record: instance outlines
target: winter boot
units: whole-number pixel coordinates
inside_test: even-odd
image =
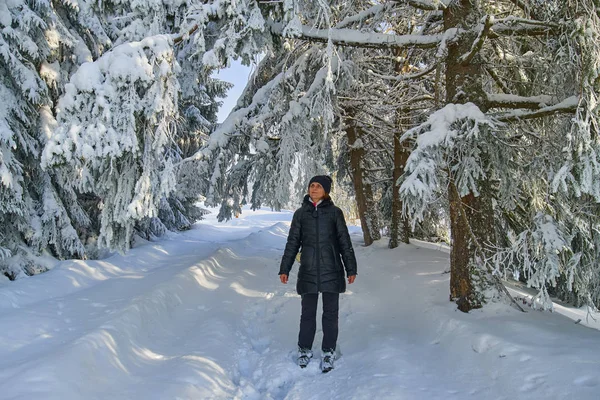
[[[297,363],[301,368],[305,368],[309,363],[313,356],[312,350],[308,349],[299,348],[298,352],[298,356]]]
[[[323,351],[322,355],[321,366],[321,370],[324,374],[330,371],[334,368],[335,353],[333,349],[329,349],[331,350]]]

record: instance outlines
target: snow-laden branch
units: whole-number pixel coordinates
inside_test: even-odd
[[[497,252],[493,257],[493,262],[495,266],[495,275],[498,276],[503,273],[510,272],[514,275],[523,275],[527,280],[527,285],[538,290],[537,299],[533,304],[541,304],[543,309],[552,309],[553,305],[547,290],[548,282],[555,282],[561,277],[568,277],[567,284],[572,291],[573,277],[580,262],[582,253],[574,253],[570,248],[569,243],[571,239],[568,231],[553,217],[539,211],[533,219],[533,226],[527,228],[516,236],[509,236],[510,246],[505,250]],[[510,270],[515,265],[520,266],[515,270]],[[501,266],[512,266],[507,268]]]
[[[180,161],[178,164],[190,161],[202,159],[210,154],[219,147],[225,147],[236,130],[246,122],[250,114],[268,102],[270,94],[275,87],[277,87],[284,78],[287,72],[283,71],[256,92],[250,105],[239,109],[231,113],[219,127],[210,136],[206,147],[197,151],[196,153],[189,157]]]
[[[384,4],[378,4],[373,6],[354,15],[345,18],[337,24],[336,23],[336,28],[339,29],[344,28],[349,25],[359,22],[363,21],[369,17],[374,16],[380,13],[385,12],[388,6]]]
[[[532,19],[528,19],[511,16],[506,18],[498,19],[494,22],[497,24],[502,24],[508,26],[518,24],[530,25],[546,27],[554,29],[560,28],[559,24],[547,21],[543,21]]]
[[[381,79],[395,81],[405,81],[418,79],[422,77],[427,75],[432,72],[438,67],[435,63],[434,65],[420,72],[412,74],[389,75],[385,75],[379,74],[371,70],[367,71],[368,74]]]
[[[468,65],[474,57],[481,49],[485,40],[488,35],[494,20],[493,16],[488,14],[485,18],[481,27],[480,31],[471,48],[468,54],[462,55],[459,60],[462,65]]]
[[[398,0],[397,2],[406,2],[411,6],[415,8],[423,10],[430,11],[444,10],[449,2],[448,0],[408,0],[402,1]]]
[[[362,32],[352,29],[316,29],[305,25],[301,25],[296,33],[298,37],[307,40],[327,43],[330,39],[335,44],[345,46],[368,48],[436,48],[441,42],[444,35],[400,35]],[[272,33],[283,36],[285,27],[282,23],[268,21],[267,23]]]
[[[487,94],[487,105],[491,108],[532,109],[540,109],[552,105],[556,105],[560,101],[555,97],[547,95],[531,96],[522,96],[507,94]]]
[[[306,53],[296,61],[293,66],[281,72],[255,92],[252,98],[251,104],[233,111],[210,136],[207,145],[188,158],[182,160],[174,166],[178,166],[187,162],[209,158],[219,148],[225,148],[228,144],[231,137],[232,137],[245,126],[261,125],[267,116],[264,110],[258,115],[259,110],[271,101],[271,97],[274,91],[282,85],[285,80],[294,75],[297,66],[306,62],[307,56]],[[303,106],[309,106],[314,97],[316,92],[323,86],[324,82],[327,78],[327,67],[322,67],[315,75],[314,81],[309,89],[297,100],[290,103],[287,112],[281,118],[282,122],[289,122],[296,116]],[[333,58],[336,62],[333,67],[337,69],[337,59]]]
[[[539,110],[533,111],[516,110],[511,112],[497,115],[496,119],[503,122],[538,118],[561,113],[574,113],[577,109],[579,102],[578,96],[572,96],[555,105],[540,108]]]
[[[186,40],[198,30],[199,26],[197,24],[192,26],[189,30],[183,33],[184,34],[171,35],[174,45],[177,45]]]
[[[552,34],[556,34],[560,27],[560,25],[544,21],[532,20],[520,18],[511,17],[497,20],[492,26],[489,35],[490,38],[496,38],[500,36],[536,36]]]
[[[481,154],[473,143],[479,140],[483,129],[496,129],[497,123],[489,116],[485,114],[473,103],[465,104],[449,104],[430,115],[427,121],[420,125],[409,130],[400,138],[401,143],[408,140],[414,141],[414,147],[406,163],[404,179],[399,190],[400,196],[403,202],[403,213],[411,217],[413,225],[423,220],[428,204],[432,203],[442,188],[440,178],[441,172],[451,167],[461,197],[469,193],[479,196],[479,183],[485,176],[485,172],[481,166]],[[464,162],[462,166],[448,165],[451,154]]]

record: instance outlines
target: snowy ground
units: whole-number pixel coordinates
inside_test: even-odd
[[[465,315],[448,301],[448,254],[417,244],[388,250],[383,241],[368,248],[360,247],[360,231],[352,231],[359,264],[359,278],[341,298],[339,345],[342,355],[332,373],[320,374],[317,361],[302,371],[291,362],[299,324],[300,298],[294,293],[296,268],[286,286],[276,276],[292,213],[262,211],[245,213],[227,224],[217,224],[212,216],[185,233],[175,234],[157,243],[144,243],[124,256],[116,255],[101,261],[63,261],[48,273],[15,282],[0,282],[0,399],[401,399],[600,399],[600,332],[575,323],[562,315],[531,310],[523,314],[499,303]],[[315,351],[320,347],[321,331],[317,333]]]

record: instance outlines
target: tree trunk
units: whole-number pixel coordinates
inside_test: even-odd
[[[402,210],[403,206],[399,192],[400,185],[399,180],[403,174],[410,152],[409,147],[405,144],[400,142],[400,138],[402,133],[402,126],[401,119],[405,113],[411,111],[404,108],[397,110],[396,123],[396,130],[394,134],[394,163],[392,189],[392,209],[389,248],[397,248],[400,240],[408,245],[409,241],[410,229],[408,217],[402,217]],[[394,61],[394,70],[397,74],[406,73],[404,69],[406,62]],[[403,55],[401,49],[394,49],[394,55],[397,61]],[[407,60],[406,55],[404,55],[403,59]]]
[[[469,201],[474,196],[468,196],[462,200],[457,191],[453,180],[449,181],[449,193],[451,240],[450,269],[451,273],[450,278],[450,300],[460,300],[459,308],[463,311],[468,311],[468,309],[461,309],[466,306],[464,299],[470,299],[473,297],[472,270],[472,259],[476,251],[475,246],[469,235],[469,227],[462,217],[461,213],[465,206],[470,207]]]
[[[450,298],[457,301],[460,310],[466,312],[474,308],[479,308],[485,300],[483,291],[489,284],[486,280],[486,273],[482,266],[482,258],[486,254],[480,254],[486,244],[495,243],[494,218],[490,193],[491,188],[488,182],[479,181],[480,194],[477,198],[472,194],[461,197],[457,190],[453,177],[449,175],[449,197],[452,247],[451,252],[451,265]],[[461,55],[468,54],[475,39],[476,34],[462,36],[459,40],[449,46],[448,51],[446,77],[447,94],[446,103],[462,103],[471,102],[479,106],[484,111],[485,104],[482,83],[483,68],[480,57],[476,55],[468,64],[463,64],[460,59]],[[478,0],[459,0],[443,11],[445,29],[462,27],[466,29],[482,20]]]
[[[372,185],[364,179],[364,165],[362,169],[363,173],[363,185],[367,208],[367,212],[365,216],[366,223],[369,227],[370,235],[373,241],[380,240],[381,238],[381,232],[378,214],[379,214],[378,208],[378,204],[374,201],[374,197],[372,189]],[[358,127],[359,137],[365,137],[359,134],[363,131]],[[361,162],[361,167],[363,164]]]
[[[396,131],[394,137],[394,161],[393,178],[392,211],[392,217],[391,222],[389,248],[394,248],[398,247],[400,239],[403,243],[409,243],[410,226],[408,218],[402,216],[402,203],[399,192],[400,185],[398,181],[403,174],[404,170],[409,154],[409,149],[400,141],[401,131]]]
[[[346,123],[347,127],[346,131],[350,150],[350,164],[358,211],[362,229],[365,246],[369,246],[376,240],[381,239],[379,229],[376,206],[374,203],[371,186],[364,181],[363,160],[365,152],[364,147],[359,140],[364,136],[361,129],[355,122],[354,118],[347,118]],[[346,106],[345,111],[349,117],[355,117],[355,109]]]

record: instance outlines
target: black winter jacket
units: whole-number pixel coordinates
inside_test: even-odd
[[[342,211],[329,199],[324,200],[315,208],[308,195],[306,195],[302,206],[294,213],[279,273],[289,275],[296,256],[301,246],[300,266],[296,289],[299,294],[326,292],[341,293],[345,292],[346,286],[344,274],[344,267],[347,276],[357,275],[357,264],[354,252]]]

